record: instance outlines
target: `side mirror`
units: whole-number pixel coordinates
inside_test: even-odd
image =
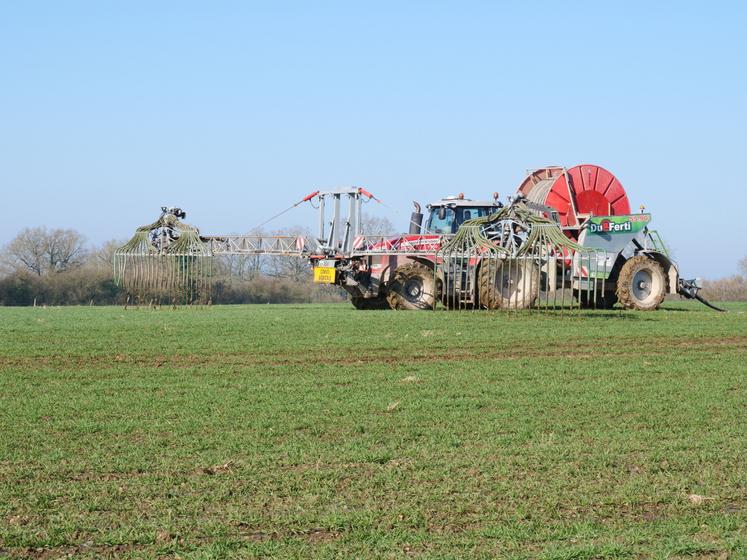
[[[438,211],[438,216],[439,220],[443,221],[446,217],[446,208],[443,206],[441,206]]]

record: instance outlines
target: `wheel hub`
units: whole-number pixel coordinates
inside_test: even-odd
[[[640,302],[645,300],[652,294],[652,276],[650,271],[644,269],[636,272],[633,278],[632,286],[633,288],[633,294]]]
[[[423,293],[423,283],[421,279],[417,278],[412,278],[407,280],[403,288],[404,296],[410,301],[418,301]]]
[[[509,269],[504,270],[501,275],[500,287],[503,294],[508,294],[517,288],[517,285],[520,280],[519,276],[519,272],[515,266],[512,270],[510,266]]]

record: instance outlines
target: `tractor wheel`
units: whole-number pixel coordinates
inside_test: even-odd
[[[595,299],[593,291],[590,295],[587,290],[574,290],[574,296],[578,299],[581,309],[612,309],[618,301],[617,293],[608,291],[603,292],[599,291],[596,295]]]
[[[640,255],[631,258],[624,263],[618,278],[616,294],[622,306],[628,309],[647,310],[654,310],[658,308],[666,296],[667,288],[667,280],[661,265],[653,259]]]
[[[392,309],[410,310],[433,309],[436,298],[436,284],[433,270],[423,264],[412,262],[400,266],[395,270],[393,279],[389,285],[387,298],[389,305]]]
[[[505,260],[493,264],[487,263],[480,267],[478,275],[478,291],[480,307],[488,309],[527,309],[535,302],[539,294],[539,269],[530,262],[511,260]]]
[[[351,297],[351,302],[354,307],[359,310],[380,310],[391,309],[386,297],[382,295],[374,298],[367,298],[356,296]]]

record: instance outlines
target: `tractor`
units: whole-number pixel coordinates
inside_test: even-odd
[[[658,233],[650,228],[651,215],[647,213],[632,214],[626,193],[617,179],[603,168],[593,165],[582,165],[571,168],[547,167],[530,172],[505,207],[495,193],[492,201],[466,199],[463,194],[447,197],[427,205],[428,215],[424,216],[416,202],[408,234],[377,240],[361,234],[356,237],[349,253],[333,251],[322,258],[312,258],[315,282],[334,282],[348,291],[356,309],[432,309],[438,301],[451,308],[524,309],[533,306],[543,294],[570,290],[578,307],[610,309],[616,302],[629,309],[650,310],[658,308],[668,293],[697,297],[698,281],[680,279],[677,267]],[[470,247],[452,248],[446,260],[444,250],[460,231],[478,227],[483,240],[505,250],[491,259]],[[525,247],[532,228],[544,228],[542,246]],[[553,237],[549,253],[547,234],[551,229],[563,234]],[[527,213],[543,221],[532,224]]]

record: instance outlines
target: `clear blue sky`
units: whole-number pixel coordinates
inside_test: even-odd
[[[643,202],[678,257],[684,276],[718,277],[735,272],[738,259],[747,253],[744,233],[747,111],[747,10],[744,3],[612,2],[380,2],[47,2],[25,1],[0,4],[0,242],[7,242],[24,226],[74,227],[94,243],[130,237],[135,227],[156,218],[160,205],[179,205],[204,233],[244,232],[318,187],[364,185],[397,210],[376,209],[404,229],[412,200],[426,201],[460,191],[475,198],[514,191],[527,168],[556,164],[598,163],[619,176],[635,209]],[[274,223],[278,226],[314,223],[310,209],[298,210]]]

